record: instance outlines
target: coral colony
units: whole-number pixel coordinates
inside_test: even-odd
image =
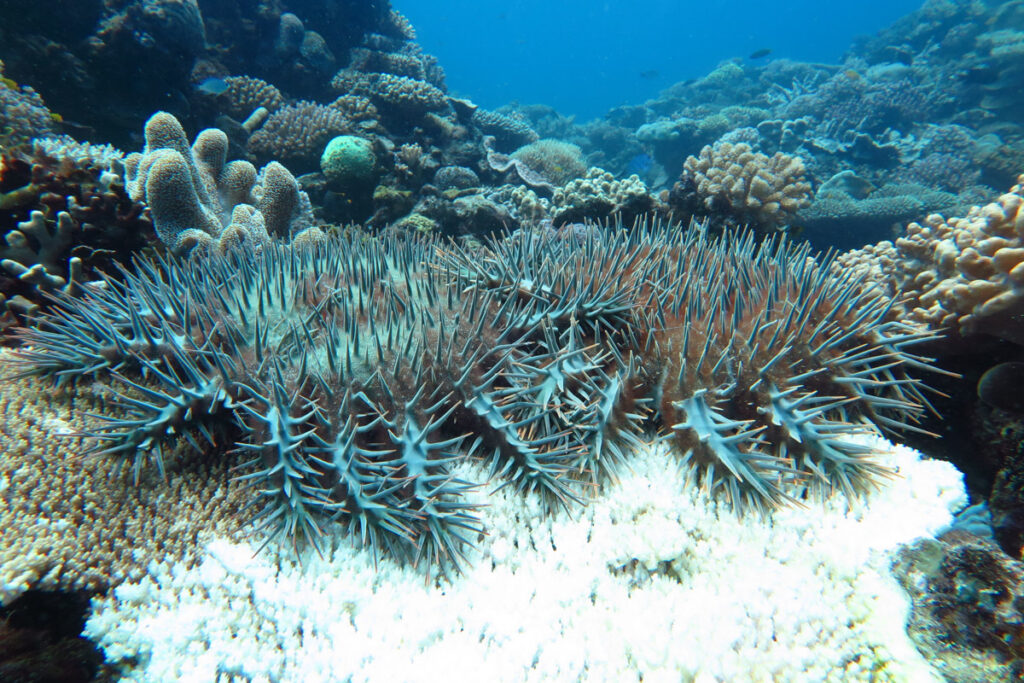
[[[145,467],[162,471],[179,439],[211,458],[231,458],[250,493],[250,519],[271,538],[317,545],[329,524],[338,521],[371,550],[444,570],[456,567],[483,528],[463,494],[473,486],[494,485],[539,492],[554,506],[583,505],[595,486],[629,465],[629,452],[650,435],[668,439],[693,482],[716,492],[738,512],[762,512],[836,490],[853,498],[892,473],[852,439],[873,424],[885,430],[912,428],[927,404],[920,384],[903,370],[930,366],[911,349],[929,336],[886,318],[892,300],[861,292],[856,276],[830,274],[829,264],[777,237],[758,244],[751,235],[713,238],[697,225],[640,224],[629,230],[589,225],[573,231],[523,231],[474,248],[435,238],[369,237],[357,232],[294,245],[266,244],[257,252],[238,246],[188,259],[143,258],[79,296],[58,295],[36,326],[21,330],[20,368],[64,382],[94,379],[107,385],[111,417],[96,418],[87,435],[93,453],[119,459],[138,476]],[[491,481],[464,481],[451,475],[454,462],[477,457],[488,464]]]

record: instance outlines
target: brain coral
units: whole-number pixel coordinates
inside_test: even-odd
[[[811,198],[811,187],[804,177],[804,164],[799,158],[778,152],[771,157],[754,152],[748,144],[717,143],[713,146],[705,146],[698,157],[689,156],[684,163],[682,183],[689,186],[703,205],[703,214],[721,214],[736,223],[749,225],[768,232],[780,229],[789,222],[800,208],[809,205]]]
[[[185,442],[211,459],[230,458],[257,529],[293,542],[318,544],[325,526],[339,521],[373,550],[443,568],[457,564],[466,546],[484,529],[465,493],[481,483],[454,476],[454,464],[471,457],[515,491],[538,491],[549,505],[571,507],[585,501],[587,489],[618,472],[641,442],[649,416],[660,425],[689,476],[740,509],[768,510],[833,490],[856,496],[892,473],[853,438],[875,425],[885,430],[912,427],[924,404],[918,383],[903,374],[904,363],[924,364],[906,348],[923,337],[886,318],[889,302],[868,292],[852,294],[859,282],[846,273],[838,275],[783,240],[711,239],[705,230],[658,226],[570,233],[523,231],[484,248],[462,247],[433,238],[341,236],[299,247],[271,244],[258,253],[237,249],[186,262],[145,260],[81,298],[62,296],[38,325],[21,331],[20,369],[59,381],[96,381],[109,386],[109,412],[84,430],[93,453],[108,456],[138,481],[180,465],[173,452]],[[215,444],[237,445],[227,454]]]

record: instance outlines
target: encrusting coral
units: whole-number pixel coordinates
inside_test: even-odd
[[[271,162],[258,175],[254,166],[246,161],[226,161],[228,137],[218,129],[206,129],[199,134],[191,148],[181,125],[173,115],[161,111],[150,118],[145,128],[146,146],[144,152],[129,155],[125,160],[127,187],[132,199],[148,203],[157,235],[175,254],[194,250],[225,249],[231,244],[247,243],[251,249],[267,243],[272,235],[287,237],[302,223],[301,210],[308,205],[291,173],[279,163]]]
[[[853,276],[838,275],[780,239],[757,245],[751,237],[711,239],[699,225],[687,230],[657,225],[624,230],[526,231],[477,249],[436,239],[350,234],[299,245],[269,244],[259,252],[238,248],[185,262],[144,259],[79,298],[62,295],[36,326],[21,330],[20,373],[107,385],[111,412],[80,432],[92,445],[90,453],[107,455],[139,479],[180,466],[174,449],[184,443],[236,468],[258,529],[299,542],[318,544],[326,526],[337,520],[372,549],[442,569],[455,566],[483,527],[464,494],[479,483],[455,478],[451,467],[465,457],[480,458],[494,477],[520,491],[539,491],[551,505],[571,506],[585,500],[589,488],[616,474],[642,439],[650,418],[662,427],[691,476],[740,510],[765,511],[834,489],[854,497],[891,474],[851,438],[875,425],[885,430],[911,429],[928,402],[903,367],[929,367],[907,347],[930,337],[887,319],[888,301],[857,289]],[[227,454],[217,443],[238,446]]]

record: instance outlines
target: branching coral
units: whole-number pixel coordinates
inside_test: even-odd
[[[585,177],[573,180],[554,191],[551,203],[554,224],[558,226],[567,223],[607,220],[613,216],[628,225],[639,217],[655,211],[660,206],[636,174],[624,179],[616,179],[611,173],[595,167],[588,170]]]
[[[323,148],[331,138],[348,132],[351,125],[341,108],[322,105],[312,102],[300,101],[283,107],[271,115],[261,127],[255,131],[249,141],[250,150],[261,159],[275,159],[305,168],[314,168]]]
[[[185,440],[199,451],[234,440],[243,463],[237,465],[259,528],[294,541],[318,542],[325,526],[337,519],[373,549],[443,568],[453,566],[483,527],[463,494],[478,483],[454,478],[451,465],[468,456],[483,459],[492,476],[521,491],[538,491],[552,505],[571,506],[584,499],[587,485],[614,476],[643,437],[647,417],[654,413],[694,479],[724,493],[736,509],[768,510],[813,493],[837,490],[854,497],[890,473],[850,439],[872,421],[883,429],[911,428],[926,401],[902,367],[927,365],[906,348],[923,338],[886,319],[887,302],[856,289],[852,276],[833,276],[801,250],[777,240],[757,246],[752,238],[712,240],[699,228],[688,231],[655,226],[628,231],[521,232],[480,250],[438,240],[350,235],[299,247],[269,245],[260,253],[235,250],[186,263],[144,260],[80,298],[60,296],[56,311],[22,332],[22,370],[64,381],[92,377],[109,384],[112,405],[121,411],[84,430],[97,454],[106,454],[139,476],[169,468],[171,448]]]
[[[693,207],[698,216],[719,214],[732,223],[749,225],[765,232],[778,230],[788,223],[800,208],[810,204],[811,188],[804,178],[804,165],[800,159],[780,152],[771,157],[754,152],[748,144],[720,143],[702,148],[699,158],[691,156],[686,159],[680,185],[673,192],[691,190],[703,207]]]
[[[989,205],[973,207],[964,217],[944,218],[937,214],[930,215],[925,221],[908,225],[904,236],[893,242],[884,242],[842,256],[841,267],[874,271],[872,282],[882,287],[887,296],[901,296],[902,317],[932,329],[946,328],[962,338],[979,333],[988,334],[1024,345],[1024,220],[1024,175],[1016,185]]]
[[[226,112],[242,121],[259,108],[262,107],[273,113],[284,105],[284,96],[277,87],[261,79],[249,76],[228,76],[224,80],[228,87],[220,96],[226,103]]]
[[[147,472],[143,486],[133,487],[129,478],[116,475],[116,460],[81,458],[87,446],[70,434],[87,428],[87,418],[77,410],[100,413],[111,410],[105,398],[87,383],[55,389],[48,381],[33,377],[0,383],[0,428],[5,438],[0,460],[0,527],[0,605],[6,605],[27,590],[101,591],[142,574],[149,560],[194,558],[199,548],[197,541],[210,535],[231,535],[235,528],[231,518],[245,503],[229,496],[227,462],[211,457],[200,462],[183,448],[175,449],[174,461],[163,479]],[[0,351],[0,373],[10,374],[11,351]]]
[[[128,189],[134,199],[147,201],[158,236],[174,252],[181,253],[196,249],[226,249],[229,245],[247,242],[250,248],[267,243],[272,235],[289,236],[301,208],[306,204],[294,178],[284,166],[275,162],[268,164],[258,176],[253,164],[243,161],[226,162],[228,139],[222,131],[213,128],[202,131],[190,148],[181,124],[172,115],[162,112],[151,117],[146,126],[146,147],[143,153],[130,155],[125,161]]]

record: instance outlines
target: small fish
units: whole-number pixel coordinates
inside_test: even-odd
[[[206,78],[198,85],[196,89],[204,94],[213,95],[218,95],[224,93],[229,87],[227,83],[223,78],[211,76]]]
[[[657,78],[660,76],[660,72],[655,69],[641,71],[639,75],[642,79],[648,80],[652,80]]]
[[[856,71],[852,69],[847,69],[843,71],[845,76],[849,79],[853,81],[858,81],[862,80],[862,76]]]
[[[1024,362],[1003,362],[989,369],[980,378],[977,385],[977,394],[979,398],[993,407],[1009,412],[1024,413],[1024,397],[1020,392],[1020,388],[1024,383]]]
[[[772,53],[772,49],[768,48],[763,48],[757,50],[749,55],[748,59],[754,60],[763,58],[768,56]]]
[[[958,72],[958,74],[963,82],[972,84],[985,85],[990,84],[998,80],[1000,74],[998,70],[988,65],[983,63]]]
[[[653,167],[653,160],[651,156],[645,153],[641,153],[633,157],[629,162],[626,169],[627,174],[631,175],[635,174],[642,177],[646,173]]]
[[[19,88],[16,82],[10,78],[4,77],[0,77],[0,84],[1,84],[12,90],[18,90]]]

